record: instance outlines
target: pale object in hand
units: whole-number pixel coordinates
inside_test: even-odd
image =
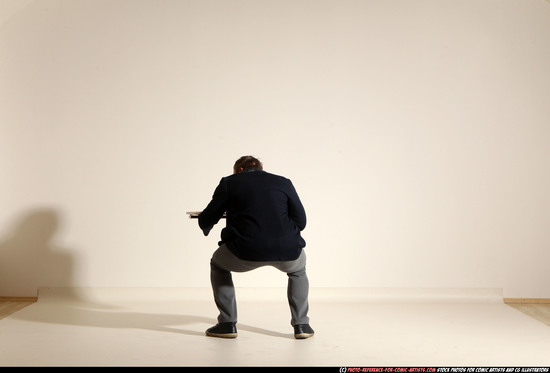
[[[192,219],[194,218],[198,218],[198,217],[201,212],[202,211],[190,211],[186,213],[190,216],[188,217]],[[223,216],[223,218],[226,218],[226,213],[224,213]]]

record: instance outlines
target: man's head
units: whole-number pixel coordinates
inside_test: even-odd
[[[263,170],[263,166],[261,162],[256,158],[252,156],[248,155],[247,156],[243,156],[238,159],[235,163],[233,169],[235,174],[254,168],[254,169]]]

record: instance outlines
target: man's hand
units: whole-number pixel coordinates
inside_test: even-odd
[[[209,232],[211,231],[212,227],[207,227],[209,228],[202,229],[204,236],[208,236]]]

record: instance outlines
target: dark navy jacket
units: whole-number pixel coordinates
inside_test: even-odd
[[[289,179],[262,171],[254,169],[222,178],[213,195],[212,199],[206,208],[199,214],[198,223],[206,236],[226,212],[226,227],[222,230],[220,245],[224,243],[239,259],[254,261],[283,261],[294,260],[298,258],[305,243],[300,232],[306,227],[306,216],[304,208],[292,183]]]

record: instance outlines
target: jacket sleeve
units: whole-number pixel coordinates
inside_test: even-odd
[[[213,227],[222,217],[227,208],[227,187],[225,178],[222,178],[219,184],[216,188],[213,195],[212,199],[205,209],[199,214],[198,221],[199,226],[203,232],[204,235],[207,236]]]
[[[288,206],[289,216],[294,222],[300,231],[304,230],[306,226],[306,220],[307,222],[305,210],[297,193],[291,181],[289,180]]]

